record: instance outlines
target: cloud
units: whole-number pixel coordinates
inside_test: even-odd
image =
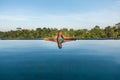
[[[17,16],[11,15],[13,16],[9,15],[0,15],[0,20],[1,20],[14,21],[27,21],[29,19],[27,17],[23,16]]]
[[[37,17],[33,19],[37,19],[42,22],[42,21],[47,23],[48,22],[53,24],[55,24],[53,23],[58,24],[58,26],[62,24],[70,26],[70,25],[74,27],[78,27],[89,28],[90,26],[92,27],[96,25],[105,26],[113,25],[120,21],[120,16],[119,11],[111,10],[99,10],[101,11],[97,11],[85,13],[77,13],[73,14],[61,15],[52,15]]]
[[[120,7],[120,0],[117,0],[116,3],[117,6]]]
[[[94,27],[95,25],[99,25],[103,27],[110,26],[108,25],[113,25],[119,22],[120,20],[120,11],[113,9],[103,9],[101,10],[88,12],[78,13],[61,14],[57,14],[55,15],[51,14],[37,15],[38,16],[34,15],[28,15],[30,14],[26,15],[0,15],[0,25],[7,24],[9,25],[10,24],[18,26],[25,25],[30,26],[44,26],[51,27],[49,26],[58,27],[56,28],[61,27],[76,28],[89,28],[87,29]],[[30,27],[32,28],[34,27]]]

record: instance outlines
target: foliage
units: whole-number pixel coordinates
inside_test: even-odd
[[[120,24],[117,24],[117,26],[112,26],[114,27],[110,26],[106,27],[105,29],[101,29],[100,26],[96,26],[90,30],[86,29],[80,29],[74,30],[76,29],[70,29],[64,28],[62,29],[63,33],[63,35],[70,37],[79,38],[97,38],[95,39],[102,38],[120,38]],[[53,28],[49,28],[43,27],[45,28],[38,28],[35,30],[31,29],[33,30],[24,29],[20,29],[16,30],[12,31],[14,30],[4,32],[0,31],[0,39],[36,39],[40,38],[51,37],[55,36],[58,30],[59,29]]]

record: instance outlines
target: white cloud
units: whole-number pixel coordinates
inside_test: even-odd
[[[28,18],[24,16],[17,16],[11,15],[13,16],[9,15],[0,15],[0,20],[4,20],[13,21],[24,21],[28,20]]]
[[[120,0],[117,0],[116,3],[117,6],[120,7]]]
[[[83,28],[81,27],[85,28],[89,28],[90,26],[92,27],[96,25],[104,26],[113,25],[120,21],[120,16],[119,11],[109,10],[100,10],[102,11],[97,11],[86,13],[69,14],[67,15],[50,15],[38,17],[36,17],[32,18],[41,22],[43,22],[44,25],[45,23],[48,24],[53,25],[51,24],[57,25],[58,25],[58,26],[62,24],[66,26],[67,25],[73,27],[71,26],[76,27]]]
[[[64,27],[79,28],[91,28],[95,26],[95,25],[99,25],[105,27],[109,25],[113,25],[119,22],[120,22],[120,11],[119,11],[115,9],[103,9],[105,10],[100,10],[91,12],[81,13],[69,14],[53,15],[48,14],[42,15],[37,16],[33,15],[32,16],[28,14],[27,16],[19,15],[0,15],[0,25],[3,25],[1,26],[3,27],[0,26],[0,28],[2,28],[4,27],[2,26],[7,24],[10,25],[15,25],[15,27],[18,26],[26,25],[29,26],[43,26],[52,27],[50,26],[57,27]],[[30,27],[32,28],[34,27]]]

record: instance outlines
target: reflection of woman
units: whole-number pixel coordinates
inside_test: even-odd
[[[61,49],[62,47],[62,45],[63,41],[61,41],[57,40],[58,48]]]
[[[69,40],[72,38],[63,36],[62,31],[60,29],[57,34],[54,38],[45,38],[44,40],[50,41],[57,42],[59,49],[63,48],[62,47],[62,43],[65,42],[73,41],[74,40]]]

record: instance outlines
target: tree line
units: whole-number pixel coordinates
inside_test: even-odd
[[[120,38],[120,23],[119,23],[114,26],[108,26],[103,29],[104,28],[100,28],[100,26],[96,26],[93,28],[89,30],[87,29],[70,29],[64,28],[62,29],[63,33],[63,35],[70,37],[79,38],[84,38],[82,39],[89,38],[93,38],[97,39],[102,38]],[[51,37],[55,36],[58,30],[57,28],[49,28],[43,27],[45,28],[36,28],[35,30],[31,29],[33,30],[25,29],[20,29],[20,28],[17,30],[13,30],[4,32],[0,31],[0,39],[38,39],[42,38]]]

